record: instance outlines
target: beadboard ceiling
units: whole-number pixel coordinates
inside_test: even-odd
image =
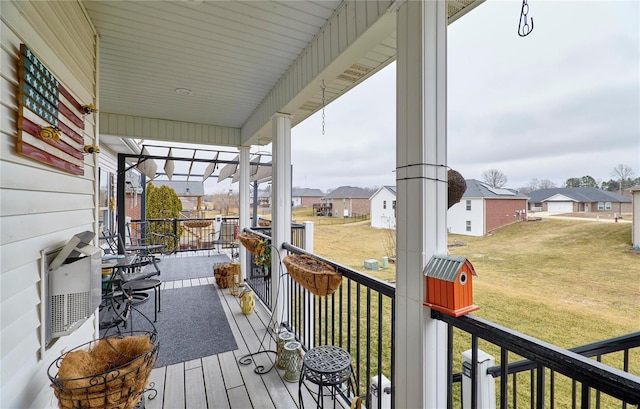
[[[327,24],[343,7],[352,7],[356,18],[376,10],[376,15],[386,13],[393,1],[344,2],[340,0],[241,1],[197,0],[165,1],[103,1],[90,0],[82,2],[99,35],[99,96],[101,113],[165,120],[246,130],[248,121],[260,106],[268,103],[269,94],[283,79],[292,66],[301,62],[300,57]],[[384,39],[351,53],[340,51],[348,61],[344,70],[326,79],[326,97],[327,103],[343,94],[395,59],[395,26]],[[321,86],[314,86],[302,99],[298,98],[291,107],[290,101],[278,101],[282,106],[286,105],[294,126],[321,108]],[[474,7],[478,2],[474,0],[448,1],[450,22]],[[246,131],[254,135],[264,123]],[[250,142],[261,144],[260,138]],[[320,74],[313,81],[319,81]]]

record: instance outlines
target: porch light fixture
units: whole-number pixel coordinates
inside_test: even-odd
[[[193,94],[193,93],[190,89],[182,88],[176,88],[175,91],[178,95],[187,96],[189,96]]]

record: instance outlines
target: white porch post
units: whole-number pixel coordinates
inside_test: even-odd
[[[245,228],[250,227],[250,218],[249,214],[250,200],[249,186],[250,182],[250,146],[241,146],[239,149],[239,200],[239,223],[240,233]],[[248,275],[247,266],[246,248],[242,244],[239,248],[239,256],[242,274],[245,279]]]
[[[281,323],[284,311],[288,311],[288,305],[284,305],[288,299],[284,293],[285,288],[280,288],[280,280],[279,280],[281,265],[275,249],[282,252],[281,247],[284,242],[291,243],[291,185],[292,181],[291,170],[291,116],[279,113],[272,118],[272,196],[271,200],[272,206],[272,244],[275,248],[272,252],[271,295],[271,301],[277,324]]]
[[[430,318],[430,310],[423,306],[425,291],[423,268],[433,253],[446,253],[447,246],[446,215],[447,210],[446,125],[447,90],[446,86],[447,28],[446,1],[406,1],[397,13],[397,193],[397,258],[395,372],[395,406],[399,408],[444,408],[447,402],[446,355],[446,325]]]

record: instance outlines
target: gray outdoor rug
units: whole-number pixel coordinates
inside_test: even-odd
[[[199,286],[161,290],[161,310],[158,314],[158,320],[154,324],[159,336],[159,351],[155,367],[160,367],[221,353],[237,349],[237,345],[214,285],[209,284]],[[153,294],[151,290],[150,298],[142,304],[135,307],[138,311],[132,310],[133,326],[134,331],[146,330],[151,328],[149,322],[138,313],[141,312],[152,321],[154,316],[153,310],[154,306]]]
[[[213,266],[217,264],[224,264],[232,262],[226,254],[213,254],[210,256],[183,257],[171,257],[163,258],[157,265],[161,272],[160,279],[165,282],[172,281],[189,279],[207,277],[213,277]],[[145,271],[152,271],[153,267],[150,265],[145,267]]]

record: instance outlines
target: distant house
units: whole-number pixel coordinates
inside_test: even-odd
[[[292,204],[294,208],[301,207],[309,207],[316,203],[320,203],[320,199],[325,195],[320,189],[304,188],[293,188],[292,191]]]
[[[630,213],[632,210],[632,199],[629,197],[591,187],[575,187],[573,188],[553,188],[537,190],[529,193],[529,210],[534,211],[544,211],[552,213],[568,213],[577,212]]]
[[[447,224],[449,233],[476,236],[482,236],[495,229],[519,221],[526,220],[526,213],[528,197],[512,189],[502,188],[494,188],[475,179],[466,179],[467,188],[460,202],[452,206],[447,213]]]
[[[396,190],[395,186],[383,186],[370,197],[370,211],[371,227],[378,228],[395,229],[396,225]]]
[[[449,233],[476,236],[482,236],[495,229],[512,223],[526,219],[527,197],[512,189],[498,188],[493,188],[475,179],[466,179],[467,188],[460,202],[452,206],[447,213],[447,224]],[[371,196],[371,227],[395,229],[396,211],[396,191],[394,186],[384,186]]]
[[[640,184],[629,189],[632,194],[632,227],[632,242],[634,248],[640,247]]]
[[[326,206],[330,205],[333,217],[354,217],[369,214],[370,208],[369,198],[371,195],[369,191],[358,187],[346,186],[341,186],[322,197],[321,202]]]
[[[271,204],[270,205],[271,197],[271,192],[268,190],[258,190],[257,199],[257,203],[259,207],[264,208],[269,208]]]

